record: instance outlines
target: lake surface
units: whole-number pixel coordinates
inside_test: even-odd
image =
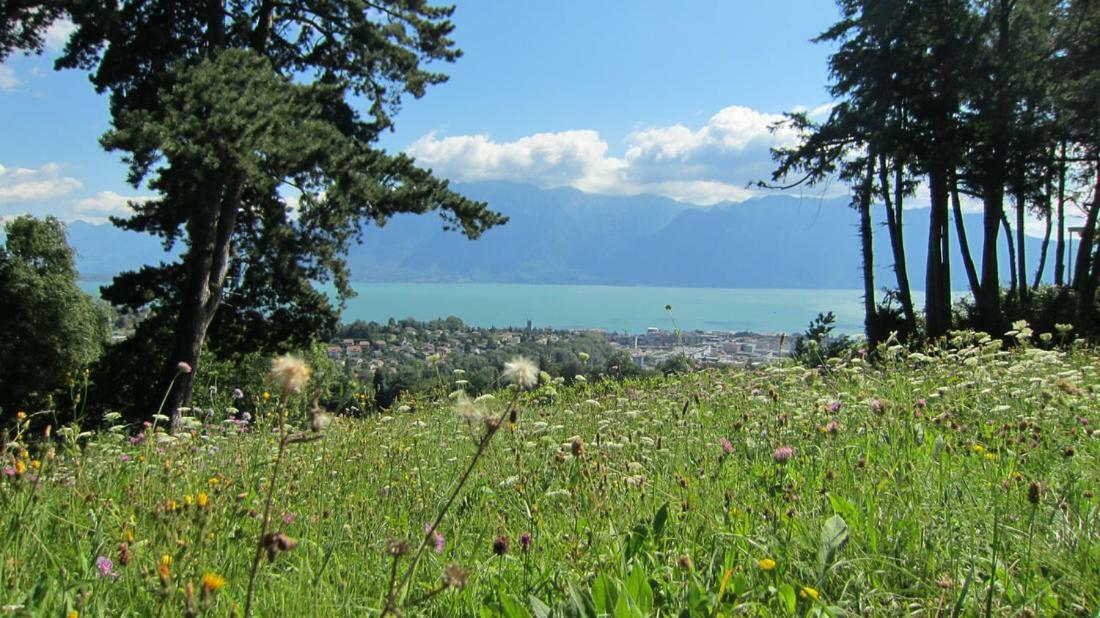
[[[863,331],[861,290],[748,289],[506,284],[453,284],[355,283],[356,297],[349,301],[342,317],[345,322],[357,320],[384,322],[392,317],[398,319],[408,317],[423,320],[456,316],[473,326],[524,326],[529,319],[535,327],[552,327],[562,329],[591,328],[634,333],[653,327],[670,330],[675,326],[685,330],[706,330],[801,333],[818,312],[833,311],[837,318],[837,331],[855,334]],[[80,284],[89,293],[96,293],[103,282],[85,281]],[[922,294],[915,293],[914,302],[923,303]],[[664,308],[672,305],[671,313]]]

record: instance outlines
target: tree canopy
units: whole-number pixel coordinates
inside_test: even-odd
[[[105,149],[120,152],[129,166],[129,182],[156,190],[156,199],[132,204],[133,216],[113,220],[122,228],[159,235],[167,246],[184,243],[182,260],[122,275],[104,292],[111,303],[133,309],[152,305],[155,314],[138,336],[164,349],[160,382],[144,399],[149,403],[172,382],[179,361],[196,367],[209,331],[216,347],[227,354],[297,345],[334,329],[338,311],[314,283],[332,282],[340,303],[352,294],[343,255],[367,223],[382,225],[396,213],[438,212],[445,226],[472,238],[506,220],[480,203],[467,200],[402,154],[392,155],[371,145],[390,128],[404,96],[421,97],[430,86],[447,80],[432,64],[455,61],[461,54],[450,37],[452,7],[437,7],[418,0],[245,0],[27,3],[20,29],[5,15],[7,40],[34,45],[35,28],[62,13],[76,25],[57,67],[87,69],[95,89],[110,96],[111,129],[101,138]],[[188,404],[192,383],[189,373],[176,380],[166,410]]]
[[[0,248],[0,350],[0,410],[6,418],[21,410],[35,412],[47,406],[49,399],[70,380],[78,381],[77,373],[89,366],[101,353],[106,340],[107,324],[106,316],[88,295],[77,288],[72,249],[67,245],[64,225],[54,218],[42,220],[24,215],[5,224],[5,242]]]

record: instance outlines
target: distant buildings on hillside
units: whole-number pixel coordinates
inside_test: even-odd
[[[654,368],[662,362],[680,354],[699,363],[711,365],[746,365],[770,362],[789,355],[791,351],[791,337],[784,333],[765,333],[710,331],[697,331],[677,332],[651,328],[646,333],[637,335],[611,334],[606,335],[612,347],[627,352],[639,367]]]

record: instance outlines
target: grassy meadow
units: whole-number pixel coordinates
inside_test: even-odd
[[[8,428],[0,483],[0,616],[157,616],[242,614],[255,561],[253,615],[314,616],[434,615],[447,616],[1096,615],[1100,604],[1100,355],[1085,347],[1044,350],[1024,345],[1005,352],[998,342],[962,334],[946,350],[912,353],[893,347],[874,368],[857,355],[815,370],[789,365],[567,387],[544,375],[530,391],[509,387],[473,402],[459,396],[461,374],[433,395],[408,398],[383,415],[333,418],[319,434],[310,429],[309,396],[247,395],[237,409],[207,407],[176,436],[163,431],[163,419],[139,432],[123,425],[92,434],[73,426],[55,432],[50,442],[37,439],[47,419],[31,414]],[[257,546],[274,478],[266,539]],[[459,483],[479,449],[482,453],[463,485]]]

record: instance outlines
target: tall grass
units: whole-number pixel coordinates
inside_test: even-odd
[[[290,413],[279,431],[278,399],[254,398],[253,424],[239,418],[185,419],[186,430],[172,437],[159,429],[134,436],[122,428],[90,435],[72,429],[48,441],[31,438],[46,416],[22,418],[6,430],[0,497],[0,605],[15,615],[165,615],[242,613],[264,519],[299,545],[263,566],[254,582],[253,615],[573,615],[800,615],[852,613],[874,615],[1091,615],[1100,609],[1100,404],[1100,356],[1086,348],[1039,350],[1025,345],[1007,352],[989,338],[960,334],[949,349],[916,352],[884,347],[880,367],[856,357],[836,359],[819,369],[779,366],[567,387],[544,378],[533,391],[514,390],[478,403],[490,419],[503,419],[490,442],[485,425],[456,414],[454,401],[439,394],[405,400],[402,411],[361,419],[335,417],[322,439],[286,448],[276,477],[271,462],[285,436],[309,431],[310,416]],[[302,395],[286,409],[308,409]]]

